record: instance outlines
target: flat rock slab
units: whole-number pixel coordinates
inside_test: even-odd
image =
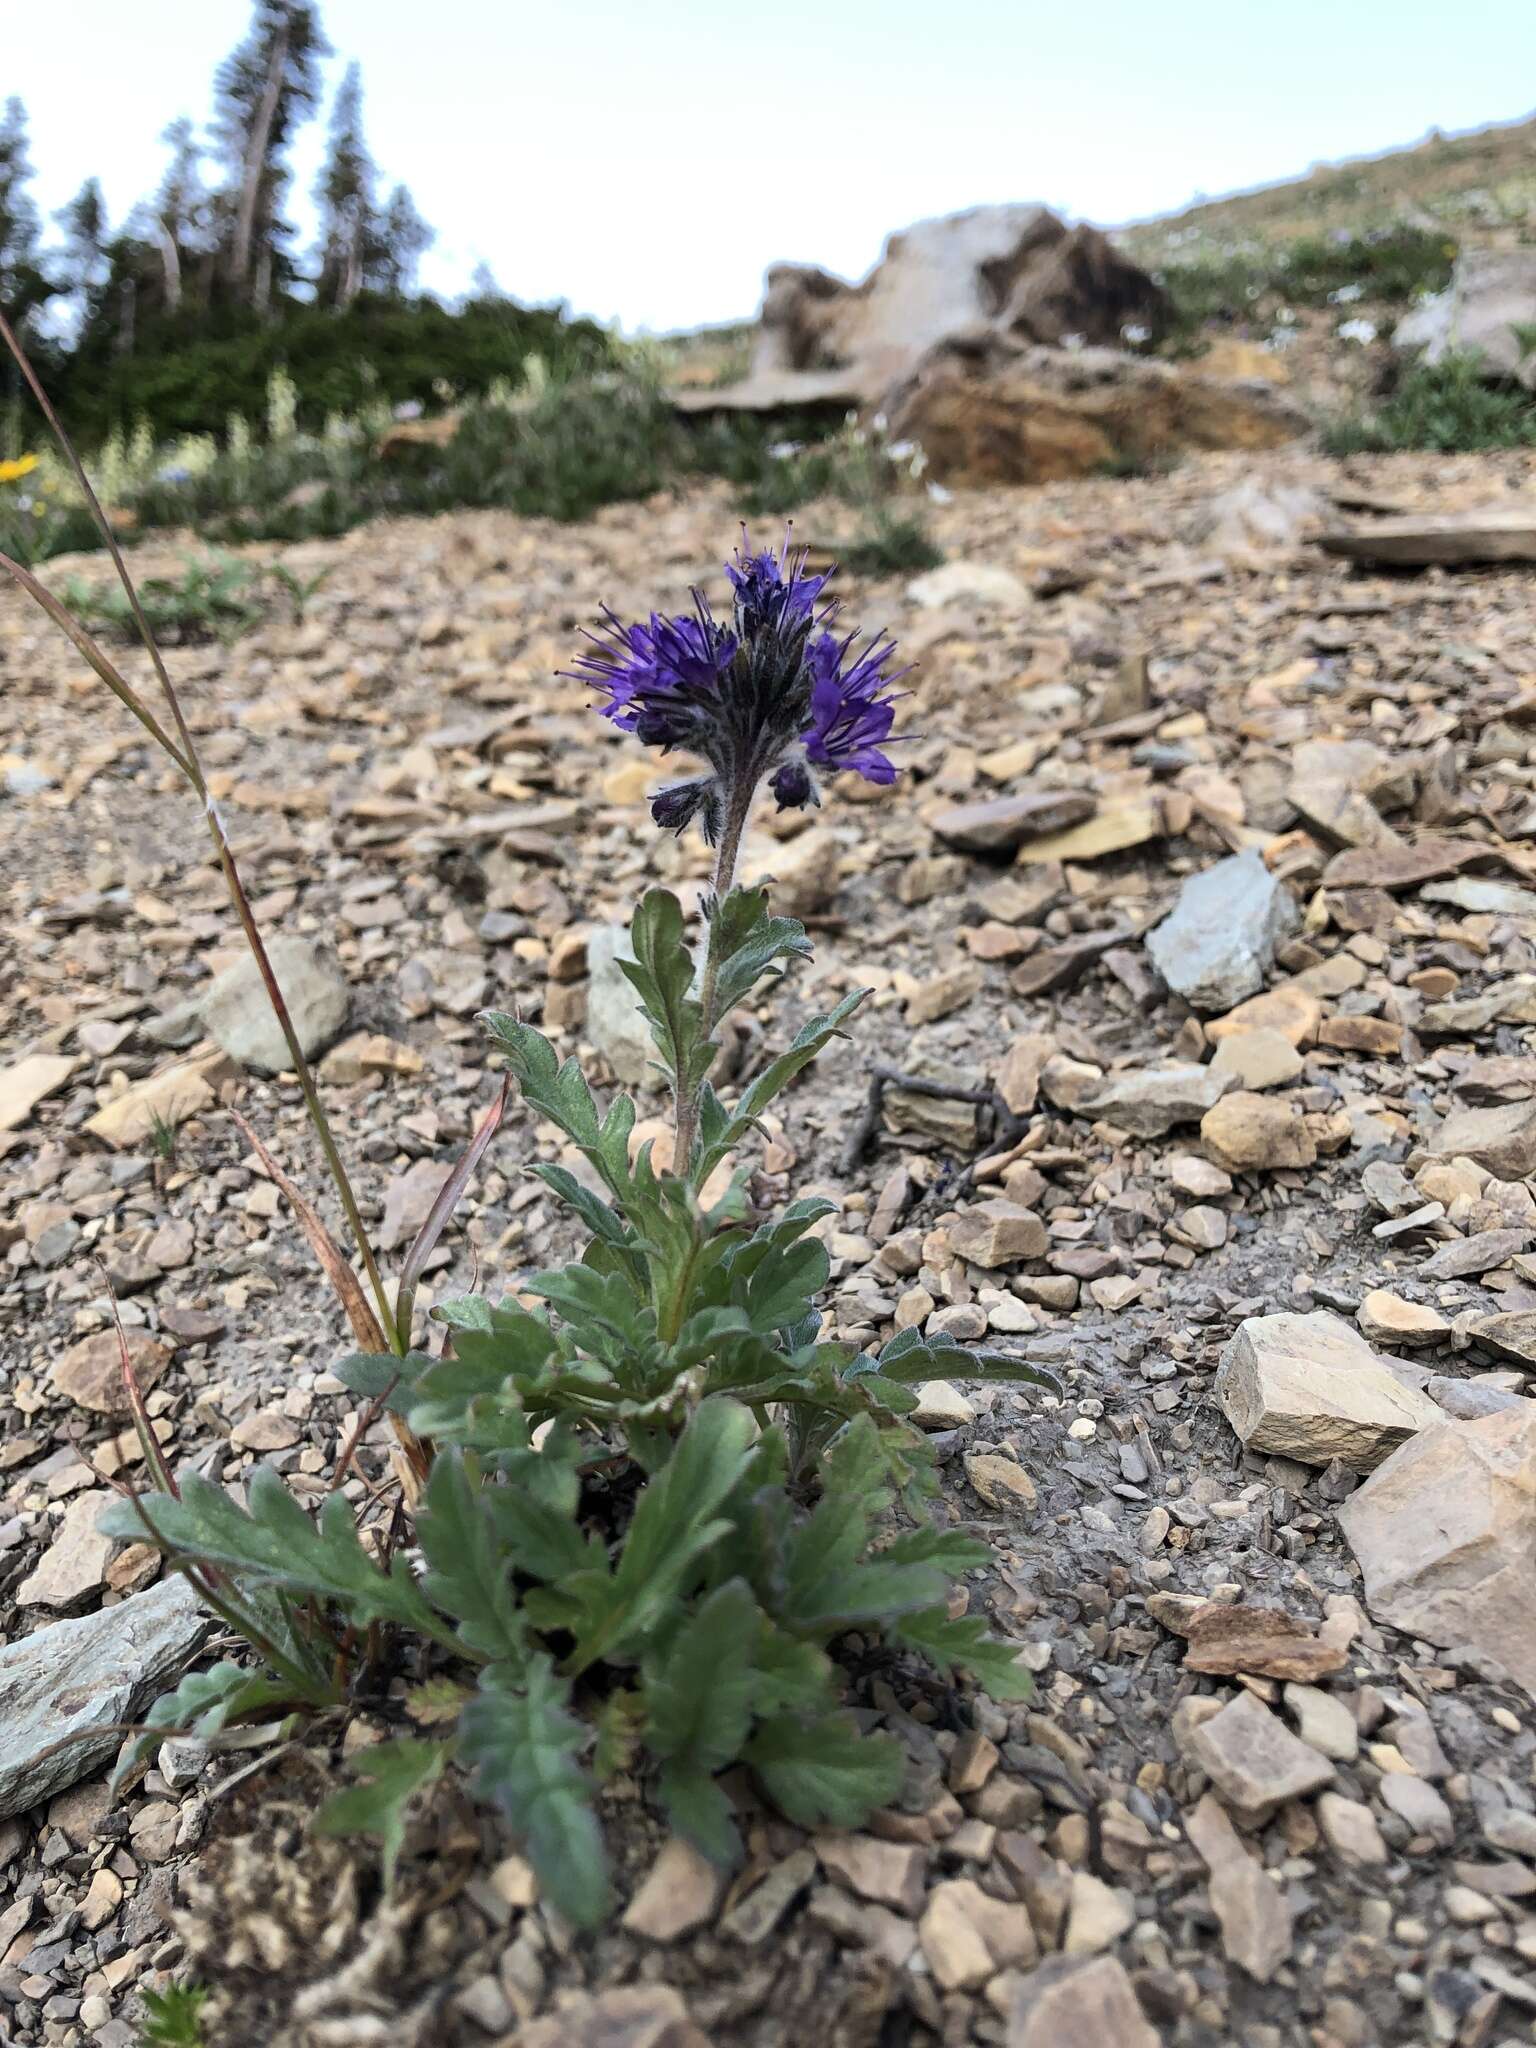
[[[1221,861],[1186,881],[1173,911],[1146,936],[1147,951],[1167,985],[1197,1008],[1211,1012],[1227,1011],[1263,990],[1278,944],[1298,924],[1298,912],[1286,888],[1273,877],[1258,854],[1250,851]]]
[[[1488,1172],[1506,1180],[1519,1180],[1536,1173],[1536,1101],[1507,1103],[1455,1112],[1445,1118],[1426,1147],[1433,1159],[1469,1158]]]
[[[1536,511],[1528,506],[1493,506],[1460,513],[1400,516],[1354,528],[1325,531],[1316,538],[1324,552],[1350,560],[1402,567],[1453,566],[1491,563],[1536,562]]]
[[[1191,1730],[1188,1749],[1194,1761],[1208,1774],[1221,1797],[1240,1819],[1259,1826],[1284,1802],[1304,1796],[1330,1783],[1335,1775],[1333,1763],[1299,1739],[1251,1693],[1242,1692]]]
[[[1482,1274],[1502,1265],[1530,1242],[1530,1230],[1511,1228],[1479,1232],[1468,1238],[1444,1245],[1419,1270],[1419,1277],[1439,1281]]]
[[[1323,881],[1329,889],[1362,888],[1392,891],[1413,888],[1454,874],[1473,860],[1489,858],[1492,849],[1478,842],[1427,835],[1410,844],[1374,845],[1348,849],[1335,857],[1324,871]]]
[[[0,1649],[0,1819],[29,1809],[88,1776],[117,1751],[122,1739],[118,1723],[131,1719],[164,1690],[170,1689],[211,1632],[215,1624],[201,1611],[187,1583],[178,1575],[113,1607],[79,1619],[56,1622]]]
[[[1113,1956],[1103,1955],[1088,1959],[1051,1956],[1034,1969],[1021,1973],[1006,2037],[1006,2048],[1159,2048],[1159,2035],[1145,2018],[1126,1968]]]
[[[1536,1372],[1536,1311],[1519,1310],[1498,1313],[1480,1318],[1469,1325],[1469,1334],[1478,1343],[1529,1372]]]
[[[1370,1471],[1416,1432],[1442,1422],[1441,1410],[1380,1357],[1354,1328],[1328,1312],[1303,1315],[1287,1313],[1245,1319],[1224,1349],[1215,1382],[1216,1398],[1245,1446],[1321,1466],[1338,1460],[1357,1472]]]
[[[1233,1085],[1234,1076],[1210,1066],[1189,1063],[1154,1069],[1113,1074],[1077,1106],[1082,1115],[1103,1119],[1139,1137],[1161,1136],[1178,1125],[1198,1122]]]
[[[50,1054],[32,1054],[0,1071],[0,1131],[9,1131],[26,1122],[36,1105],[62,1085],[79,1063],[74,1057]]]
[[[1471,1421],[1442,1420],[1403,1445],[1338,1511],[1339,1522],[1363,1572],[1367,1604],[1372,1616],[1445,1648],[1473,1650],[1502,1669],[1536,1698],[1536,1603],[1531,1596],[1536,1524],[1536,1403],[1526,1403]]]
[[[1027,840],[1063,831],[1092,816],[1096,807],[1094,796],[1084,790],[1036,790],[1017,793],[947,808],[930,819],[931,830],[943,843],[961,851],[980,853],[1010,853]]]

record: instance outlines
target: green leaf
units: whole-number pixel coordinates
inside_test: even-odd
[[[407,1808],[415,1795],[437,1781],[448,1759],[450,1744],[413,1738],[399,1738],[359,1752],[353,1766],[361,1782],[330,1797],[315,1815],[313,1826],[324,1835],[371,1834],[382,1839],[386,1895],[392,1893],[398,1859],[404,1843]]]
[[[712,1779],[740,1754],[752,1722],[754,1703],[753,1655],[762,1622],[749,1586],[735,1578],[708,1595],[645,1671],[644,1695],[648,1711],[646,1746],[664,1763],[659,1789],[675,1827],[690,1837],[704,1854],[721,1863],[731,1863],[740,1848],[729,1800]]]
[[[422,1585],[428,1596],[459,1622],[459,1633],[468,1649],[486,1659],[518,1669],[524,1659],[524,1631],[511,1581],[511,1560],[505,1553],[481,1476],[456,1448],[439,1446],[416,1519],[417,1540],[428,1568]]]
[[[1019,1646],[991,1636],[982,1617],[971,1615],[953,1617],[941,1606],[900,1617],[887,1630],[892,1639],[918,1652],[940,1670],[951,1671],[960,1668],[970,1671],[991,1696],[998,1700],[1024,1699],[1033,1695],[1032,1679],[1019,1660]]]
[[[791,1045],[758,1076],[743,1094],[732,1113],[723,1112],[712,1090],[701,1090],[699,1125],[702,1148],[693,1166],[693,1184],[701,1187],[723,1158],[749,1133],[772,1100],[835,1036],[844,1035],[841,1028],[867,997],[868,990],[858,990],[845,997],[830,1013],[810,1019],[797,1034]]]
[[[348,1389],[370,1401],[379,1401],[394,1409],[402,1408],[418,1378],[434,1363],[427,1354],[413,1351],[402,1357],[391,1354],[351,1353],[331,1369]]]
[[[114,1793],[168,1736],[189,1736],[211,1742],[231,1723],[271,1712],[274,1708],[325,1703],[287,1680],[223,1660],[207,1670],[187,1674],[174,1691],[158,1698],[145,1716],[145,1731],[116,1765],[111,1783]]]
[[[610,1583],[597,1589],[569,1668],[581,1671],[600,1659],[639,1651],[659,1624],[701,1579],[706,1553],[731,1527],[718,1512],[740,1478],[752,1454],[755,1426],[750,1412],[731,1401],[712,1398],[699,1404],[669,1459],[640,1492],[616,1570]]]
[[[691,995],[696,963],[684,938],[684,917],[678,898],[666,889],[647,891],[633,915],[630,936],[635,959],[618,958],[616,963],[637,991],[665,1070],[674,1086],[690,1092],[711,1066],[715,1050],[707,1035],[701,1005]]]
[[[716,958],[716,1023],[738,1005],[778,963],[809,956],[813,949],[802,925],[795,920],[767,914],[767,892],[762,889],[733,889],[713,913],[711,942]]]
[[[145,1516],[159,1548],[292,1592],[334,1601],[352,1622],[397,1621],[446,1642],[453,1637],[418,1589],[404,1556],[397,1554],[387,1574],[364,1551],[349,1503],[340,1492],[326,1496],[318,1525],[297,1503],[270,1466],[257,1466],[248,1486],[248,1511],[220,1488],[193,1474],[183,1479],[181,1500],[158,1495],[150,1502],[116,1502],[102,1514],[102,1532],[141,1542],[147,1534]]]
[[[761,1723],[744,1753],[769,1796],[789,1819],[807,1827],[828,1824],[841,1827],[859,1826],[872,1811],[898,1796],[906,1772],[902,1748],[892,1737],[864,1734],[850,1715],[835,1712],[807,1722],[791,1716],[777,1716]]]
[[[515,1690],[497,1682],[492,1673],[482,1674],[481,1690],[463,1711],[458,1742],[465,1761],[477,1769],[477,1790],[500,1805],[524,1839],[545,1893],[561,1912],[579,1926],[594,1927],[605,1916],[609,1901],[607,1861],[587,1779],[576,1761],[586,1737],[581,1726],[567,1711],[568,1691],[545,1656],[529,1660],[524,1684]]]
[[[1038,1385],[1061,1397],[1065,1392],[1059,1379],[1045,1368],[1009,1354],[971,1349],[945,1337],[924,1337],[914,1326],[900,1333],[883,1347],[872,1364],[882,1377],[903,1383],[920,1383],[935,1378]]]

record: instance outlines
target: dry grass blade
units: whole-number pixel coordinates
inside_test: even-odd
[[[237,1111],[230,1110],[231,1117],[257,1155],[263,1168],[289,1202],[327,1279],[341,1303],[359,1345],[372,1354],[382,1354],[392,1348],[349,1262],[314,1208],[277,1163],[248,1120]]]
[[[160,1491],[176,1499],[180,1498],[179,1488],[153,1430],[129,1349],[115,1294],[104,1266],[98,1261],[110,1305],[118,1346],[120,1369],[127,1400],[144,1457]]]
[[[496,1099],[489,1105],[466,1148],[440,1190],[427,1217],[409,1249],[400,1276],[397,1299],[396,1327],[402,1352],[409,1346],[412,1307],[417,1283],[426,1262],[463,1195],[471,1175],[501,1123],[505,1113],[510,1083],[504,1079]]]

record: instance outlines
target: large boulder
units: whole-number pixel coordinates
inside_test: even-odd
[[[1393,334],[1394,345],[1406,351],[1421,351],[1425,361],[1434,364],[1450,354],[1476,352],[1488,377],[1515,380],[1536,391],[1536,352],[1518,331],[1536,329],[1536,247],[1502,249],[1468,248],[1458,256],[1449,288],[1421,302],[1399,323]]]
[[[1151,463],[1185,452],[1221,449],[1259,450],[1278,446],[1308,430],[1304,414],[1266,381],[1221,379],[1110,347],[1059,348],[1023,345],[999,333],[985,331],[936,345],[886,402],[893,435],[922,445],[934,477],[969,484],[1050,482]]]
[[[752,375],[849,369],[865,397],[876,398],[909,372],[930,348],[957,335],[989,330],[1033,342],[1119,342],[1127,325],[1153,330],[1163,323],[1167,302],[1156,283],[1094,227],[1069,227],[1043,205],[988,205],[917,224],[889,237],[880,262],[860,284],[850,286],[818,267],[781,265],[768,271]]]

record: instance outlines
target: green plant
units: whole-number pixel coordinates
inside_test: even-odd
[[[1372,412],[1350,414],[1331,423],[1323,432],[1323,445],[1332,454],[1426,450],[1448,453],[1536,446],[1536,398],[1517,387],[1489,383],[1475,353],[1448,353],[1436,364],[1418,360],[1403,372],[1392,394]]]
[[[218,638],[226,643],[257,624],[264,613],[252,590],[257,575],[249,564],[226,558],[189,562],[180,578],[147,578],[139,587],[139,602],[155,636],[190,641]],[[90,587],[78,578],[67,579],[62,589],[63,602],[85,624],[133,637],[138,633],[134,607],[120,586]]]
[[[150,1138],[152,1148],[157,1158],[168,1164],[174,1162],[177,1151],[178,1140],[175,1126],[166,1119],[159,1109],[151,1110],[151,1123]]]
[[[298,1218],[358,1340],[338,1374],[396,1429],[403,1486],[378,1519],[333,1488],[314,1519],[271,1468],[257,1468],[242,1501],[196,1474],[178,1484],[135,1405],[153,1491],[117,1503],[102,1528],[154,1543],[258,1659],[193,1673],[151,1709],[129,1766],[176,1730],[213,1742],[241,1719],[343,1708],[400,1669],[468,1684],[456,1725],[441,1738],[401,1737],[366,1751],[358,1781],[317,1816],[322,1829],[377,1833],[391,1878],[411,1801],[454,1764],[521,1832],[550,1900],[580,1925],[601,1920],[610,1896],[596,1785],[621,1768],[644,1771],[675,1829],[723,1863],[739,1850],[724,1769],[739,1763],[791,1820],[853,1825],[898,1793],[906,1762],[896,1739],[863,1731],[848,1710],[841,1646],[966,1674],[1004,1699],[1029,1691],[1016,1651],[950,1595],[954,1576],[988,1564],[986,1545],[933,1519],[934,1459],[910,1418],[914,1384],[940,1376],[1057,1385],[1036,1366],[906,1330],[874,1352],[824,1336],[817,1300],[829,1277],[821,1200],[794,1201],[777,1217],[752,1213],[748,1147],[768,1107],[844,1029],[865,998],[859,989],[807,1022],[732,1101],[712,1085],[723,1023],[811,951],[804,929],[734,878],[749,815],[765,783],[782,809],[816,802],[815,770],[892,782],[890,644],[834,635],[805,562],[738,555],[730,630],[707,611],[611,632],[577,663],[618,723],[663,748],[687,741],[711,771],[659,794],[658,824],[701,823],[718,854],[698,961],[676,896],[650,889],[634,911],[628,964],[676,1110],[670,1159],[632,1143],[638,1111],[622,1093],[600,1106],[579,1067],[521,1020],[495,1012],[484,1020],[529,1108],[570,1140],[586,1170],[543,1161],[532,1169],[588,1233],[581,1259],[525,1278],[516,1294],[444,1301],[432,1312],[448,1341],[439,1358],[412,1348],[416,1283],[502,1118],[507,1084],[485,1114],[387,1290],[150,625],[104,519],[100,522],[174,720],[173,738],[81,626],[24,568],[0,563],[60,624],[197,793],[362,1261],[366,1285],[248,1122],[233,1118]],[[338,1483],[354,1458],[356,1436],[337,1457]]]
[[[1207,324],[1271,318],[1281,305],[1315,307],[1354,299],[1404,305],[1420,294],[1442,290],[1449,281],[1457,246],[1443,232],[1401,226],[1368,233],[1333,236],[1313,235],[1273,242],[1249,242],[1226,248],[1207,248],[1168,260],[1156,275],[1169,295],[1171,310],[1169,341],[1176,353],[1187,349]]]
[[[206,1990],[193,1986],[172,1985],[163,1992],[143,1992],[144,2017],[140,2037],[140,2048],[205,2048],[205,2037],[201,2020],[202,2009],[207,1999]]]
[[[900,513],[885,505],[873,511],[860,533],[838,549],[839,560],[855,573],[869,576],[911,574],[938,566],[944,559],[943,552],[932,539],[922,520],[913,513]]]

